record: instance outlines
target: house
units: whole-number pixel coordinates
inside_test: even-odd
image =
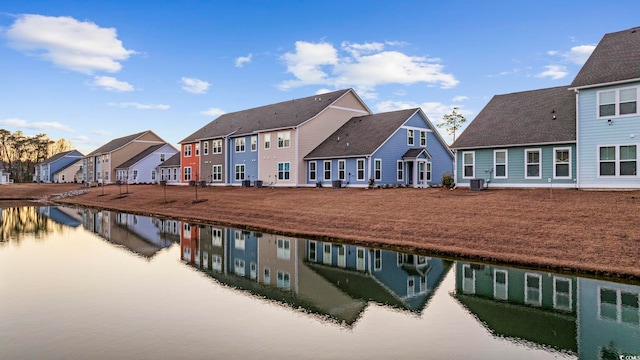
[[[9,171],[5,168],[3,163],[1,161],[0,164],[0,184],[8,184],[13,183],[13,181],[10,177],[11,175]]]
[[[640,146],[640,113],[638,109],[640,97],[640,27],[606,34],[598,44],[569,87],[576,92],[578,109],[577,126],[577,137],[578,169],[577,180],[579,188],[615,188],[640,189],[640,175],[638,171],[638,150]]]
[[[115,168],[116,172],[116,179],[124,183],[134,184],[139,183],[157,183],[160,179],[157,173],[159,165],[179,152],[171,144],[160,144],[152,145]]]
[[[324,140],[352,117],[371,114],[369,109],[352,89],[347,89],[298,99],[294,99],[278,103],[222,115],[181,141],[181,151],[182,181],[186,183],[193,180],[224,185],[246,185],[256,181],[279,186],[297,186],[306,184],[306,170],[304,157]]]
[[[53,182],[60,183],[78,182],[82,175],[82,159],[78,159],[78,160],[65,166],[52,174],[53,178]]]
[[[471,186],[473,181],[479,179],[485,186],[506,187],[575,187],[576,169],[576,154],[575,95],[565,86],[556,87],[494,96],[451,146],[456,153],[456,185],[461,186]]]
[[[442,175],[453,171],[453,155],[444,141],[421,109],[411,109],[354,117],[328,137],[305,157],[306,167],[306,185],[338,184],[340,186],[367,186],[374,182],[380,184],[409,185],[415,187],[423,187],[433,184],[440,184]]]
[[[160,174],[160,180],[167,181],[167,184],[176,184],[181,183],[181,166],[180,162],[181,158],[181,154],[178,150],[178,152],[163,162],[158,166],[158,171]]]
[[[80,170],[81,165],[81,161],[84,155],[77,150],[69,150],[71,151],[61,152],[56,154],[35,166],[35,171],[33,181],[36,182],[44,182],[48,183],[55,182],[72,182],[77,181],[76,172]],[[68,170],[60,174],[58,173],[64,170]]]
[[[164,144],[168,144],[164,140],[148,129],[147,131],[142,132],[115,139],[95,150],[83,158],[83,181],[89,183],[97,182],[107,184],[115,182],[116,178],[116,167],[153,145]]]

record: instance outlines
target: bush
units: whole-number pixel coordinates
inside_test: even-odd
[[[443,187],[452,188],[455,184],[454,178],[453,174],[449,173],[444,173],[446,174],[443,174],[441,179],[442,185]]]

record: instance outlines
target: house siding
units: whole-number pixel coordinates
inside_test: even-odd
[[[598,109],[597,96],[598,92],[604,90],[626,88],[640,85],[640,81],[635,83],[623,85],[580,90],[578,97],[578,131],[577,135],[579,147],[579,159],[580,165],[578,177],[580,188],[640,188],[640,176],[599,176],[599,146],[636,145],[638,155],[640,148],[640,115],[628,116],[614,116],[602,118],[598,118]],[[610,126],[607,120],[612,121]],[[640,92],[640,86],[637,91]]]
[[[181,182],[186,184],[190,181],[197,181],[200,176],[200,156],[196,156],[196,146],[200,142],[193,142],[191,143],[187,143],[181,144],[181,162],[180,160],[181,168]],[[191,172],[190,179],[185,180],[185,168],[190,168]],[[191,152],[189,156],[185,156],[185,149],[187,146],[191,146]]]
[[[296,162],[297,130],[292,128],[265,132],[259,134],[258,143],[258,151],[255,153],[258,164],[255,164],[257,172],[257,179],[262,180],[265,184],[281,186],[297,186],[295,176],[298,164]],[[290,162],[290,171],[288,180],[282,179],[278,179],[278,163]],[[289,132],[290,139],[289,146],[280,148],[278,146],[278,132]],[[270,149],[264,149],[264,139],[266,134],[270,134]]]
[[[225,141],[225,139],[209,139],[200,142],[201,153],[200,156],[201,167],[200,171],[202,179],[212,184],[226,184],[228,180],[225,175],[227,170],[226,166],[225,157],[228,152],[228,145]],[[222,179],[220,180],[213,181],[213,166],[215,166],[218,165],[222,167]],[[221,153],[213,153],[213,140],[222,140]],[[204,144],[208,142],[208,154],[204,155]]]
[[[53,182],[69,183],[74,182],[79,182],[79,173],[81,169],[82,159],[78,158],[73,164],[62,170],[57,172],[58,173],[53,173]]]
[[[228,165],[228,182],[233,185],[238,185],[242,183],[242,180],[246,180],[255,181],[258,177],[258,151],[251,151],[251,135],[228,138],[227,145],[229,149],[228,154],[229,154]],[[245,165],[244,179],[235,180],[235,166],[241,164]],[[245,149],[241,152],[236,152],[235,143],[236,140],[241,138],[245,139]]]
[[[164,158],[167,159],[174,155],[177,151],[170,145],[166,144],[128,168],[126,177],[129,183],[156,183],[161,180],[160,171],[157,169],[158,165],[162,163],[161,159],[161,155],[164,155]],[[137,178],[134,179],[134,171],[137,171]],[[155,178],[151,175],[155,172]]]

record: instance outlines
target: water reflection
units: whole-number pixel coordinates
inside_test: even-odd
[[[39,207],[29,206],[15,207],[0,208],[0,243],[13,242],[19,243],[25,235],[33,235],[38,238],[45,234],[55,232],[61,232],[67,227],[78,227],[81,223],[78,211],[70,208],[62,208],[46,206]]]

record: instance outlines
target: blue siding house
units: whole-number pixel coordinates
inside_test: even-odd
[[[34,180],[36,182],[45,182],[64,181],[61,179],[56,179],[55,174],[60,171],[82,160],[84,155],[77,150],[71,150],[69,151],[59,153],[52,156],[41,163],[36,165],[35,169]],[[64,182],[71,181],[71,179],[65,179]]]
[[[306,163],[306,184],[320,186],[331,185],[364,187],[374,185],[406,185],[414,187],[425,187],[441,183],[442,174],[453,172],[453,155],[444,141],[421,109],[411,109],[354,117],[332,134],[304,158]]]
[[[578,109],[577,126],[578,153],[579,165],[577,181],[580,188],[615,188],[640,189],[640,176],[638,172],[638,149],[640,145],[640,115],[637,104],[640,100],[640,26],[627,30],[606,34],[599,43],[570,86],[577,94]]]

